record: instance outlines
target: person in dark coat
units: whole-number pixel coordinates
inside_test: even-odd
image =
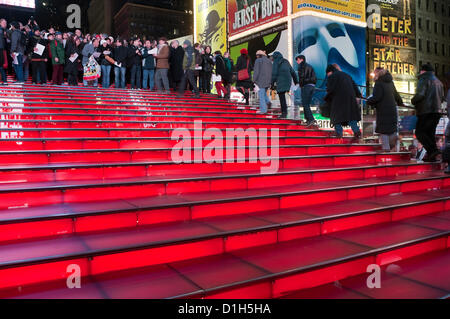
[[[253,89],[254,85],[252,79],[253,64],[250,57],[249,58],[247,49],[244,48],[240,50],[241,55],[237,58],[236,69],[237,72],[247,69],[248,70],[249,78],[244,80],[238,78],[236,85],[237,90],[244,96],[247,105],[249,105],[249,99],[250,97],[249,90]]]
[[[279,96],[282,111],[282,115],[279,117],[284,119],[287,118],[288,110],[285,94],[290,91],[293,81],[297,85],[299,84],[296,72],[293,69],[291,65],[288,60],[286,60],[280,52],[276,51],[273,55],[272,80],[272,88],[276,87],[276,90]]]
[[[141,43],[140,39],[136,38],[137,39],[133,39],[132,44],[128,47],[129,53],[129,57],[128,61],[130,64],[130,85],[132,90],[138,89],[142,88],[141,84],[142,74],[142,60]]]
[[[68,58],[67,59],[64,71],[68,74],[68,84],[71,86],[78,86],[78,75],[82,69],[81,61],[82,57],[82,53],[83,47],[81,39],[77,37],[78,38],[70,38],[66,45],[66,50]],[[73,62],[69,59],[75,58],[77,56]]]
[[[427,156],[424,158],[424,162],[435,162],[440,152],[437,147],[435,135],[437,126],[440,120],[440,110],[442,102],[444,99],[444,91],[442,82],[435,76],[433,67],[429,64],[424,64],[421,68],[416,94],[411,101],[415,107],[418,120],[416,126],[416,137],[424,146],[427,152]]]
[[[221,79],[221,81],[220,82],[216,82],[216,89],[218,93],[220,98],[222,97],[221,93],[225,94],[223,96],[224,99],[229,99],[231,94],[231,90],[232,74],[227,68],[226,63],[220,51],[216,51],[215,54],[216,71],[216,75],[220,75]]]
[[[0,84],[8,82],[7,81],[6,73],[5,69],[6,70],[8,66],[8,61],[6,47],[6,37],[7,21],[4,19],[0,19],[0,76],[1,76],[0,80]]]
[[[360,139],[362,135],[358,123],[361,119],[361,111],[356,99],[363,97],[356,84],[349,75],[339,70],[333,65],[328,65],[326,72],[328,77],[327,86],[327,94],[325,97],[325,101],[330,105],[330,114],[331,124],[335,126],[336,134],[339,137],[343,137],[343,126],[350,126],[354,132],[355,141]]]
[[[306,58],[303,54],[296,57],[296,61],[298,66],[298,70],[299,84],[301,91],[301,98],[305,116],[306,123],[308,127],[316,124],[316,121],[313,115],[310,107],[315,91],[315,87],[317,80],[316,75],[314,69],[311,65],[306,62]]]
[[[126,75],[128,56],[128,48],[124,44],[124,40],[117,38],[115,43],[115,47],[113,50],[113,58],[116,63],[114,68],[115,80],[115,88],[125,89],[126,85]]]
[[[200,69],[202,65],[202,48],[200,43],[195,43],[194,46],[195,52],[194,50],[195,56],[195,70],[194,74],[195,76],[195,80],[197,84],[199,89],[201,92],[203,91],[201,87],[201,81],[199,81],[200,77],[201,70]]]
[[[109,44],[107,40],[102,40],[99,48],[99,52],[101,52],[100,59],[101,72],[102,80],[102,87],[104,88],[108,88],[110,87],[110,83],[112,64],[110,61],[108,61],[107,57],[112,58],[112,48]]]
[[[47,84],[47,75],[46,66],[49,58],[48,41],[43,38],[44,34],[39,31],[40,30],[35,30],[34,38],[31,38],[30,42],[33,48],[33,53],[31,54],[32,74],[32,84]],[[37,54],[37,48],[38,44],[45,47],[43,51],[42,55]]]
[[[403,102],[394,85],[392,76],[385,68],[378,68],[374,70],[375,78],[374,76],[375,84],[373,94],[368,100],[367,103],[377,109],[376,133],[381,134],[381,139],[384,151],[390,151],[396,146],[398,138],[398,111],[397,106],[403,106]]]
[[[202,83],[201,88],[203,89],[203,93],[208,94],[212,93],[211,92],[211,82],[212,74],[214,66],[214,62],[212,54],[212,50],[210,46],[206,46],[204,53],[202,55],[202,70],[200,74]]]
[[[183,66],[183,62],[185,54],[184,49],[180,46],[178,41],[174,40],[171,44],[171,53],[169,58],[170,68],[170,72],[172,83],[172,89],[177,90],[181,83],[184,73]]]

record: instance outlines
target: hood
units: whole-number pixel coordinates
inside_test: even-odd
[[[419,79],[426,78],[433,78],[434,76],[434,72],[429,71],[422,74],[419,74],[418,77]]]
[[[393,82],[393,77],[388,71],[387,73],[383,75],[378,79],[383,82],[389,83]]]
[[[303,63],[306,63],[306,57],[305,56],[301,54],[297,54],[295,57],[295,60],[300,59],[298,58],[303,59]]]
[[[183,43],[183,44],[188,46],[188,47],[192,46],[192,44],[189,40],[185,40]]]
[[[277,51],[273,53],[273,58],[276,60],[283,59],[283,55],[278,51]]]

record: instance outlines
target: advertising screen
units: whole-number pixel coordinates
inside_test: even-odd
[[[0,0],[0,7],[1,5],[14,6],[28,8],[34,9],[35,7],[35,0]]]
[[[287,14],[287,0],[228,0],[229,30],[230,36],[258,27],[286,16]]]
[[[354,20],[360,22],[365,22],[365,0],[298,0],[293,0],[293,12],[295,13],[301,11],[313,11],[321,13],[349,19]]]
[[[376,67],[382,67],[388,70],[393,75],[396,86],[399,91],[413,93],[415,88],[416,74],[416,50],[415,21],[415,1],[411,0],[380,2],[376,0],[368,0],[367,15],[368,13],[368,32],[369,54],[369,71],[373,71]]]
[[[227,34],[226,11],[226,0],[217,0],[213,1],[205,0],[195,0],[195,25],[196,41],[204,45],[208,45],[212,47],[212,52],[219,50],[223,52],[227,50]]]

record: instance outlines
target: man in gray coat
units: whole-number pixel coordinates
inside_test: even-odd
[[[12,30],[11,37],[11,52],[13,56],[13,65],[16,75],[17,80],[16,84],[23,84],[25,79],[24,80],[23,59],[25,51],[25,47],[22,43],[22,36],[25,36],[20,29],[20,24],[17,22],[11,22],[11,29]]]
[[[271,85],[272,73],[272,63],[264,51],[260,50],[256,53],[257,60],[254,65],[254,73],[253,78],[254,82],[259,88],[258,92],[260,103],[260,112],[265,115],[271,106],[271,102],[267,94],[268,87],[269,89]]]

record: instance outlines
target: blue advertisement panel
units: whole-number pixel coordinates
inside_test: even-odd
[[[318,80],[317,87],[321,88],[325,88],[326,71],[327,65],[337,63],[343,71],[351,75],[354,80],[358,85],[366,86],[366,30],[364,28],[327,19],[311,16],[303,16],[293,20],[293,39],[294,57],[301,54],[305,56],[307,61],[315,70]]]

